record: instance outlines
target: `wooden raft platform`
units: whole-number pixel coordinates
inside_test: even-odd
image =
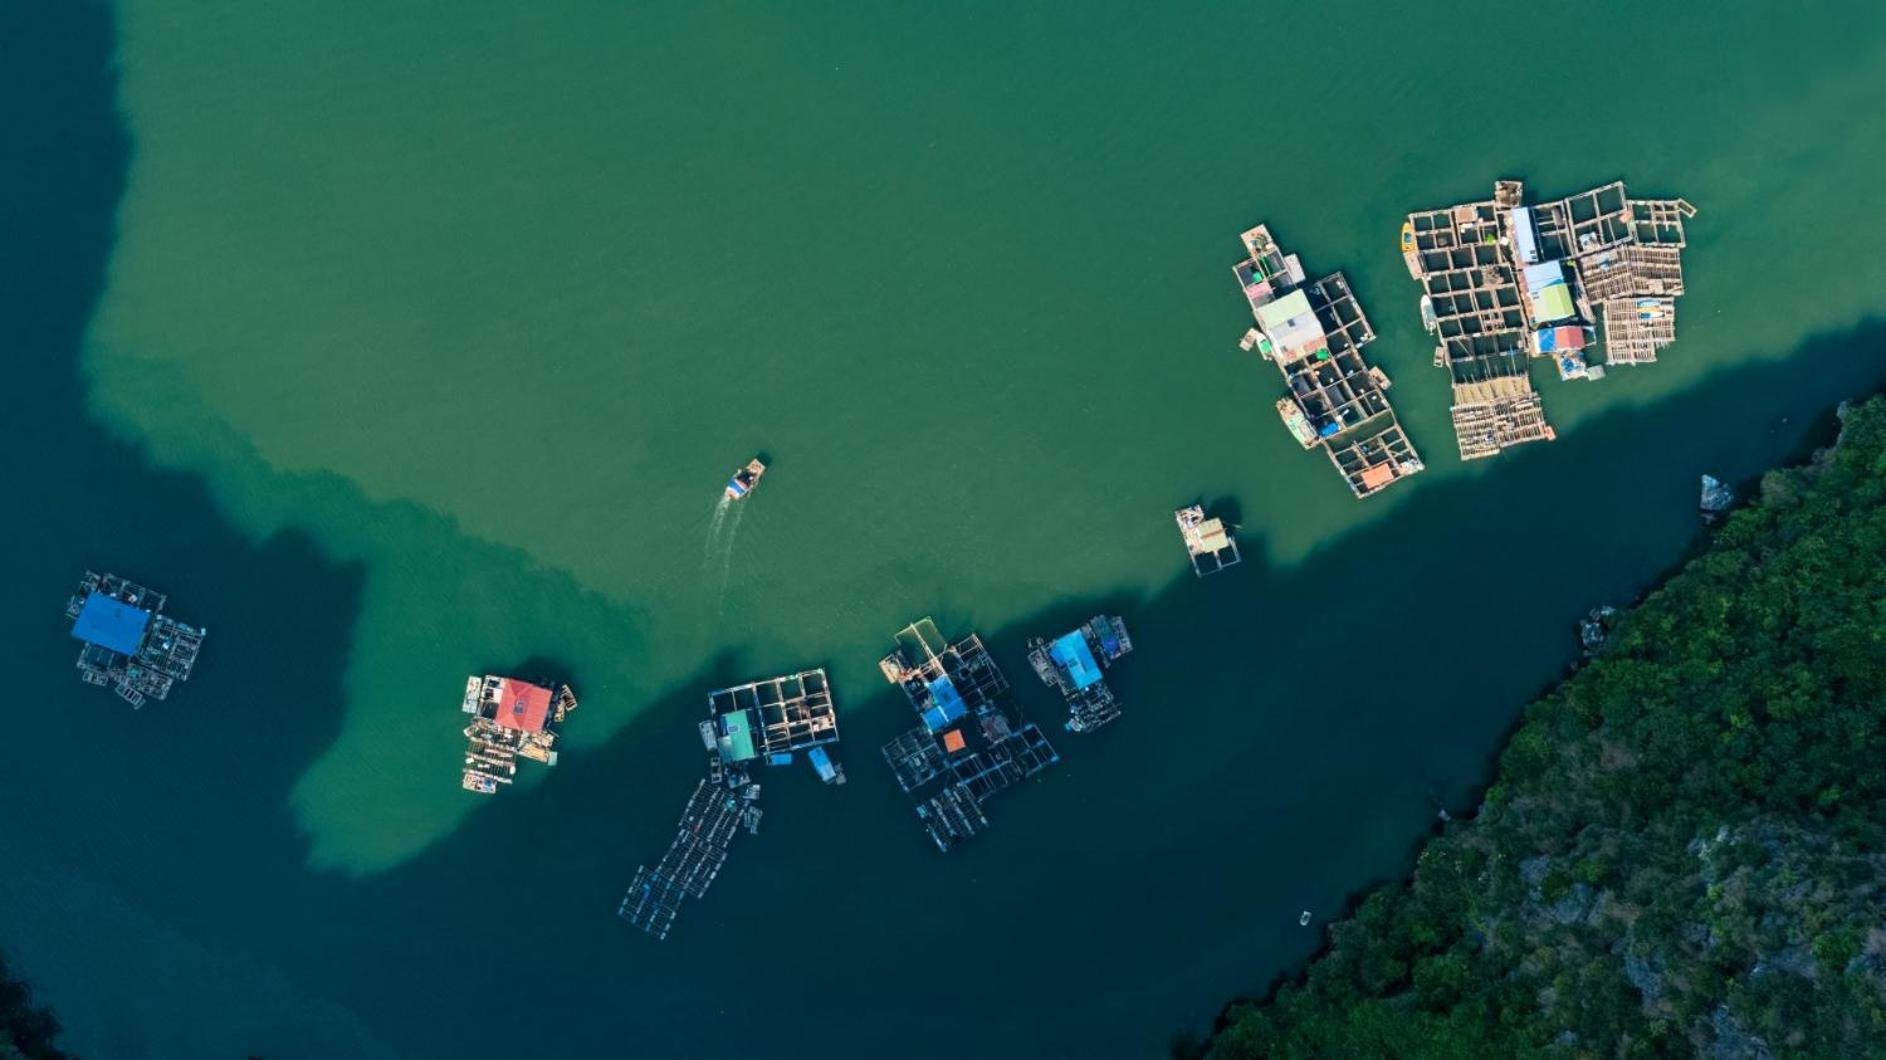
[[[1274,363],[1284,377],[1287,396],[1277,402],[1276,409],[1290,435],[1305,449],[1322,448],[1356,497],[1366,497],[1425,467],[1397,420],[1386,393],[1390,385],[1388,375],[1365,360],[1361,351],[1376,335],[1343,272],[1336,272],[1308,282],[1297,255],[1283,253],[1265,224],[1240,233],[1247,257],[1232,267],[1256,322],[1239,344]]]
[[[1528,373],[1531,358],[1549,358],[1561,379],[1600,379],[1608,366],[1649,363],[1675,339],[1675,300],[1684,290],[1680,253],[1686,244],[1684,225],[1697,211],[1684,199],[1630,199],[1624,182],[1616,181],[1544,204],[1527,206],[1521,181],[1500,180],[1491,199],[1409,214],[1400,239],[1409,274],[1420,283],[1424,324],[1436,338],[1435,365],[1449,370],[1455,392],[1451,412],[1462,459],[1486,458],[1516,444],[1555,438]]]

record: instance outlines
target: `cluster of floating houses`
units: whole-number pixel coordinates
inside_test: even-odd
[[[1233,269],[1256,322],[1239,345],[1273,362],[1284,377],[1287,393],[1275,406],[1286,427],[1303,449],[1321,448],[1357,498],[1366,497],[1424,468],[1386,396],[1391,381],[1381,369],[1366,362],[1360,351],[1376,336],[1345,276],[1340,271],[1310,282],[1297,255],[1284,253],[1263,224],[1240,235],[1247,254]]]
[[[1674,301],[1682,292],[1683,222],[1695,212],[1684,200],[1631,200],[1619,182],[1540,206],[1527,206],[1519,182],[1500,181],[1491,200],[1410,215],[1401,237],[1409,272],[1423,284],[1423,321],[1438,340],[1435,361],[1454,375],[1453,417],[1463,459],[1486,456],[1518,442],[1553,437],[1526,373],[1529,357],[1551,357],[1563,379],[1598,378],[1604,370],[1585,356],[1601,328],[1607,364],[1645,364],[1674,339]],[[1287,393],[1275,406],[1286,428],[1305,449],[1321,448],[1359,499],[1424,469],[1386,397],[1389,378],[1360,355],[1376,335],[1342,272],[1309,282],[1296,254],[1285,254],[1262,224],[1241,235],[1248,256],[1234,268],[1256,323],[1240,345],[1277,365]],[[951,641],[927,617],[901,630],[879,669],[905,695],[918,723],[882,746],[881,754],[934,846],[945,852],[988,828],[987,802],[1061,760],[1050,741],[1013,700],[1008,680],[977,633]],[[618,907],[619,916],[657,939],[666,938],[686,898],[704,898],[738,832],[757,834],[761,816],[753,770],[806,761],[822,782],[837,785],[847,778],[830,751],[839,739],[835,701],[826,671],[813,669],[712,691],[699,730],[706,761],[668,848],[654,866],[640,865]],[[112,688],[135,707],[166,696],[175,682],[189,678],[206,631],[164,616],[165,596],[114,575],[87,573],[67,608],[83,681]],[[560,728],[578,703],[568,684],[475,674],[466,683],[460,710],[470,716],[461,785],[486,796],[513,782],[519,757],[554,766]],[[1026,657],[1040,680],[1066,700],[1068,732],[1091,733],[1123,714],[1104,673],[1133,647],[1122,618],[1100,614],[1058,637],[1030,639]],[[1195,576],[1229,570],[1242,560],[1232,527],[1194,504],[1173,513]],[[731,502],[747,499],[767,469],[757,458],[735,472],[724,491]],[[1715,513],[1733,501],[1725,487],[1705,477],[1703,509]]]
[[[1675,339],[1675,300],[1685,292],[1680,255],[1686,244],[1684,224],[1696,211],[1685,199],[1631,199],[1621,180],[1541,205],[1527,205],[1521,181],[1496,181],[1491,199],[1409,214],[1401,232],[1401,250],[1409,272],[1422,286],[1420,305],[1424,324],[1437,340],[1433,363],[1449,371],[1453,388],[1452,421],[1462,459],[1489,457],[1512,445],[1556,437],[1527,372],[1531,358],[1550,358],[1562,380],[1602,378],[1607,366],[1646,364]],[[1603,364],[1593,363],[1590,353],[1602,337]]]

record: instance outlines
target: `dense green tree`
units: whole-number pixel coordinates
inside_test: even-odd
[[[26,985],[10,977],[4,958],[0,958],[0,1060],[65,1060],[66,1055],[55,1045],[60,1029],[58,1022],[49,1012],[33,1005],[30,991]]]
[[[1705,552],[1625,616],[1597,657],[1528,709],[1502,756],[1479,813],[1426,843],[1410,880],[1377,888],[1330,931],[1326,953],[1266,1000],[1232,1005],[1208,1049],[1214,1057],[1745,1056],[1886,1057],[1886,402],[1846,410],[1839,444],[1801,468],[1770,473],[1759,504],[1733,514]]]

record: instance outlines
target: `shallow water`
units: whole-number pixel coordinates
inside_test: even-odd
[[[615,4],[135,3],[93,20],[82,7],[0,0],[20,38],[60,42],[11,62],[4,131],[45,164],[14,169],[2,319],[29,403],[7,427],[19,467],[7,644],[29,703],[15,738],[32,750],[0,786],[31,826],[0,831],[0,942],[67,1017],[74,1047],[101,1055],[496,1053],[554,1041],[566,1051],[911,1053],[1154,1050],[1315,947],[1297,912],[1336,913],[1347,891],[1396,870],[1438,803],[1461,808],[1514,711],[1571,655],[1576,615],[1640,588],[1693,540],[1696,473],[1747,474],[1781,457],[1830,403],[1878,382],[1880,266],[1871,230],[1886,172],[1882,13],[1860,4],[1646,16],[1623,4],[1583,8],[1543,61],[1587,72],[1518,86],[1504,22],[1340,6],[1239,12],[976,4],[945,15],[840,5],[812,13],[725,2],[680,13]],[[1679,342],[1661,363],[1590,384],[1541,383],[1561,440],[1462,468],[1394,237],[1405,210],[1480,195],[1502,174],[1554,196],[1613,177],[1697,203]],[[992,807],[993,832],[944,860],[928,848],[874,749],[908,720],[872,665],[910,618],[981,630],[1019,684],[1024,637],[1055,632],[1106,604],[1126,614],[1138,650],[1115,672],[1128,717],[1097,736],[1059,739],[1064,764]],[[1262,219],[1315,270],[1346,269],[1382,337],[1370,351],[1431,471],[1361,505],[1274,421],[1275,372],[1235,350],[1248,318],[1229,276],[1239,230]],[[811,664],[833,670],[852,784],[826,791],[802,770],[767,779],[766,826],[657,947],[609,916],[636,863],[659,856],[698,763],[692,728],[706,688]],[[86,565],[142,576],[213,632],[199,676],[172,701],[133,715],[74,682],[56,609]],[[583,698],[559,765],[486,802],[456,788],[463,674],[535,664],[570,674]],[[1191,580],[1167,513],[1197,496],[1236,510],[1250,562],[1222,579]],[[703,516],[727,473],[760,450],[774,466],[750,502]],[[478,1024],[466,1017],[525,982],[543,1013]],[[1632,120],[1579,123],[1580,107],[1610,97]],[[1055,703],[1023,688],[1036,719],[1057,723]],[[1457,55],[1443,86],[1419,56]]]

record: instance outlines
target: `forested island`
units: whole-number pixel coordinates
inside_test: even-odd
[[[1411,879],[1378,887],[1331,930],[1327,949],[1302,976],[1261,1001],[1233,1004],[1209,1047],[1211,1057],[1718,1056],[1886,1056],[1886,725],[1886,404],[1877,399],[1843,410],[1840,441],[1803,467],[1769,473],[1756,503],[1730,516],[1707,549],[1625,616],[1593,660],[1526,710],[1474,819],[1450,823],[1421,849]]]
[[[55,1045],[61,1028],[51,1013],[33,1004],[31,993],[26,985],[12,977],[4,959],[0,956],[0,1060],[65,1060],[66,1054]]]

